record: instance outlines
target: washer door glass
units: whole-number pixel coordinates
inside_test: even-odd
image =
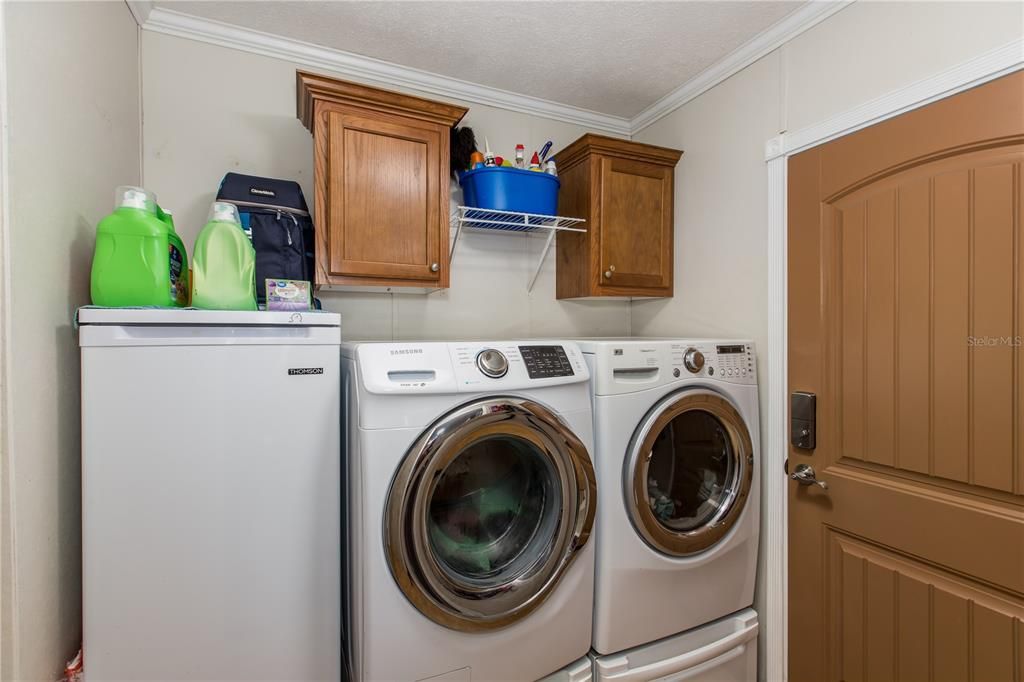
[[[432,620],[453,629],[472,631],[496,629],[520,620],[544,602],[590,537],[596,505],[596,484],[590,458],[583,444],[556,415],[537,403],[519,398],[497,398],[471,403],[452,412],[428,429],[407,453],[393,481],[387,502],[384,533],[385,548],[394,578],[412,604]]]
[[[496,586],[521,573],[526,566],[547,552],[553,543],[562,504],[558,472],[549,459],[529,441],[514,436],[496,436],[476,441],[453,459],[441,473],[430,497],[428,528],[431,549],[444,570],[455,580],[477,581],[482,585]]]
[[[709,391],[699,390],[672,395],[662,401],[648,414],[634,438],[625,474],[627,502],[633,524],[648,544],[667,555],[684,556],[703,551],[716,544],[737,521],[749,493],[753,470],[752,448],[748,431],[736,409],[722,397]]]

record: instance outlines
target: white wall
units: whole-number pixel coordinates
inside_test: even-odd
[[[757,342],[761,364],[762,403],[768,389],[764,369],[768,341],[767,218],[767,175],[764,157],[764,142],[781,132],[807,127],[1019,38],[1024,30],[1024,5],[1017,3],[902,3],[856,2],[634,136],[639,141],[682,148],[685,152],[676,174],[676,295],[673,299],[633,302],[632,331],[637,335],[750,337]],[[763,608],[763,550],[756,603]],[[765,476],[782,475],[777,471],[764,471]]]
[[[79,381],[79,354],[72,319],[77,306],[89,303],[89,274],[96,222],[112,209],[114,186],[139,182],[139,144],[138,31],[124,2],[99,3],[11,3],[6,6],[6,53],[9,118],[9,261],[13,286],[6,304],[11,304],[10,391],[12,423],[7,484],[11,513],[4,523],[5,539],[11,543],[10,577],[14,611],[4,631],[3,679],[56,680],[66,660],[77,650],[81,636]]]
[[[298,180],[309,203],[312,203],[312,137],[295,117],[295,64],[147,31],[142,36],[144,182],[175,215],[176,227],[189,246],[204,222],[221,177],[228,171]],[[564,335],[621,335],[629,332],[629,303],[625,301],[555,302],[552,253],[531,295],[525,289],[540,248],[540,237],[466,234],[455,252],[450,289],[428,295],[321,292],[323,306],[343,314],[343,335],[348,339],[390,339]],[[533,148],[552,138],[556,150],[586,132],[582,127],[459,101],[471,109],[464,122],[474,129],[481,144],[486,136],[496,154],[510,156],[517,141]]]

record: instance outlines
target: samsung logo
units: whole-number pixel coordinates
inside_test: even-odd
[[[320,375],[324,374],[324,367],[309,367],[307,368],[292,368],[288,369],[288,375],[291,376],[316,375]]]
[[[255,195],[271,197],[276,197],[276,192],[266,189],[254,187],[250,187],[249,190],[250,194]]]
[[[409,349],[393,349],[389,351],[392,356],[399,355],[421,354],[424,352],[422,348],[413,348]]]

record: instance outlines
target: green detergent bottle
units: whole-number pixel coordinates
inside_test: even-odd
[[[257,310],[255,282],[255,250],[242,228],[237,208],[233,203],[215,202],[211,208],[208,222],[198,236],[195,242],[192,284],[192,305],[198,308],[222,310]]]
[[[188,270],[187,255],[183,243],[174,230],[172,220],[157,205],[155,195],[141,188],[121,185],[115,192],[115,210],[98,224],[91,274],[91,298],[94,305],[117,307],[138,306],[182,307],[187,304],[188,288]]]

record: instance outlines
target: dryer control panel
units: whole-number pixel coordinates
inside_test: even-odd
[[[605,339],[581,340],[579,344],[593,373],[593,386],[597,395],[615,395],[639,391],[684,380],[717,381],[739,384],[757,385],[755,348],[752,342],[745,340],[693,339],[638,339]]]
[[[673,375],[677,377],[698,376],[734,383],[755,384],[757,380],[753,345],[748,342],[727,342],[701,341],[688,343],[684,342],[672,343],[671,348]]]

